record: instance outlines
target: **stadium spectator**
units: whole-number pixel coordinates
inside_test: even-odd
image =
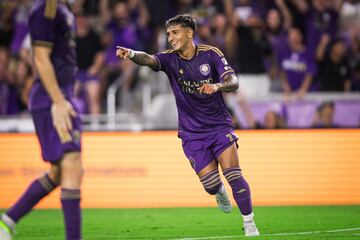
[[[352,76],[351,91],[360,93],[360,62],[358,65],[354,67],[353,71],[354,71]]]
[[[73,87],[75,80],[76,61],[75,44],[75,18],[66,5],[64,1],[52,1],[36,0],[31,9],[29,19],[29,29],[33,46],[34,60],[39,76],[33,85],[29,105],[42,152],[43,160],[51,164],[48,172],[33,181],[28,188],[15,204],[0,216],[0,227],[5,239],[10,239],[16,224],[42,199],[59,186],[61,187],[61,202],[63,211],[67,240],[81,240],[81,223],[80,190],[82,175],[82,166],[80,154],[81,148],[81,120],[70,102],[73,95]]]
[[[346,48],[345,44],[341,39],[335,40],[331,43],[330,42],[327,52],[325,49],[330,38],[325,38],[320,42],[317,54],[317,60],[319,63],[318,79],[320,84],[320,91],[344,91],[349,92],[351,89],[351,77],[350,72],[349,61],[346,54]]]
[[[9,70],[10,60],[9,53],[7,49],[3,47],[0,47],[0,115],[4,115],[9,114],[8,110],[9,98],[9,84],[10,74]]]
[[[235,33],[232,28],[229,24],[225,15],[221,13],[216,13],[213,19],[213,24],[212,22],[213,28],[212,30],[213,34],[213,44],[225,53],[225,55],[229,58],[229,62],[233,62],[236,56],[236,52],[234,48],[235,43]]]
[[[101,113],[100,106],[100,83],[99,74],[104,62],[104,54],[102,48],[101,41],[99,36],[96,32],[92,30],[89,24],[87,17],[83,15],[78,15],[76,19],[77,19],[77,28],[76,41],[77,45],[76,47],[78,68],[79,68],[78,72],[76,76],[75,95],[79,96],[82,88],[85,92],[86,101],[88,104],[88,110],[87,112],[93,115],[97,115]]]
[[[28,19],[29,11],[33,1],[29,0],[20,0],[15,10],[13,18],[14,33],[12,37],[11,44],[11,54],[15,56],[19,55],[19,51],[23,42],[23,41],[28,33]]]
[[[292,25],[292,16],[287,6],[283,0],[276,0],[275,2],[276,4],[269,9],[266,16],[266,27],[267,37],[271,45],[272,53],[265,61],[265,65],[268,73],[271,80],[271,91],[282,91],[281,82],[279,76],[280,69],[279,68],[277,58],[280,54],[281,50],[286,44],[287,32]]]
[[[127,101],[123,99],[129,96],[130,90],[134,87],[137,68],[131,61],[119,61],[114,54],[114,50],[118,44],[130,48],[138,48],[143,50],[145,39],[138,36],[142,31],[146,31],[147,21],[145,20],[146,16],[139,15],[136,21],[132,21],[129,3],[121,1],[116,3],[113,7],[113,13],[111,21],[107,25],[107,31],[104,36],[106,38],[105,61],[105,65],[101,73],[101,80],[100,95],[103,100],[105,98],[108,87],[115,81],[122,89],[122,96],[121,106],[122,108],[126,107],[125,102],[132,102],[129,100]],[[138,13],[140,14],[144,14],[144,9]]]
[[[311,0],[310,4],[306,1],[300,0],[293,0],[293,2],[297,2],[296,6],[297,6],[299,11],[303,14],[304,25],[305,27],[306,45],[310,54],[313,54],[314,57],[320,41],[324,35],[328,35],[332,39],[337,32],[338,12],[341,6],[341,1],[315,0]]]
[[[9,100],[10,104],[8,106],[11,110],[14,115],[19,113],[26,112],[28,104],[30,93],[31,88],[34,81],[34,76],[33,69],[32,65],[30,65],[25,61],[20,58],[13,58],[9,67],[10,77],[9,85],[12,92],[12,94]]]
[[[169,78],[176,100],[179,117],[179,136],[182,140],[184,152],[201,181],[206,191],[211,195],[215,195],[220,208],[225,212],[231,212],[231,205],[220,177],[218,168],[220,163],[224,175],[232,188],[234,198],[243,216],[245,236],[255,236],[260,235],[253,219],[252,205],[249,186],[240,170],[236,144],[237,138],[234,134],[231,118],[227,111],[221,91],[228,92],[236,90],[239,85],[234,72],[219,49],[208,45],[196,45],[193,39],[196,27],[196,21],[189,15],[178,15],[166,22],[167,36],[172,49],[153,55],[119,46],[116,55],[120,58],[128,58],[137,64],[147,66],[156,71],[164,71]]]
[[[248,9],[250,12],[248,16],[244,13],[240,15],[241,17],[234,16],[233,8],[233,4],[231,0],[224,0],[224,8],[229,22],[235,30],[237,39],[235,47],[237,53],[237,62],[235,70],[239,79],[239,83],[242,87],[240,90],[245,97],[266,96],[270,90],[270,80],[266,72],[264,61],[265,57],[271,54],[271,46],[267,40],[264,23],[259,12],[262,12],[255,8]],[[247,9],[251,6],[247,6]]]
[[[338,127],[333,121],[335,110],[335,106],[333,102],[331,101],[327,102],[325,102],[320,104],[315,114],[313,122],[313,128],[334,128]]]
[[[257,120],[254,115],[253,111],[250,107],[249,105],[244,98],[241,98],[237,100],[239,104],[238,104],[242,111],[245,115],[248,125],[248,128],[255,129],[282,129],[287,128],[287,124],[284,118],[280,112],[273,110],[269,110],[263,115],[263,119]],[[240,122],[239,125],[241,126]]]
[[[285,46],[278,59],[281,70],[280,77],[283,83],[283,88],[287,99],[295,97],[297,99],[303,98],[309,89],[311,85],[313,79],[316,73],[316,67],[314,59],[305,46],[303,42],[303,38],[302,34],[300,30],[295,28],[291,28],[288,33],[288,44],[289,45]]]
[[[17,2],[10,0],[9,0],[0,1],[0,46],[5,46],[6,48],[10,47],[11,43],[11,40],[14,32],[13,19],[13,12],[17,5]]]

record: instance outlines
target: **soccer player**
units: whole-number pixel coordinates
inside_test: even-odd
[[[220,177],[218,167],[219,163],[224,176],[232,188],[234,198],[243,216],[245,236],[258,236],[259,232],[254,222],[249,185],[244,178],[240,169],[237,151],[237,137],[234,133],[231,118],[226,109],[223,97],[221,92],[228,92],[236,90],[239,86],[234,72],[219,49],[208,45],[196,45],[193,39],[196,27],[196,21],[189,15],[178,15],[166,22],[166,30],[169,43],[173,49],[153,55],[119,46],[116,52],[117,57],[124,59],[128,58],[137,64],[147,66],[156,71],[164,71],[168,76],[176,101],[178,111],[179,125],[178,137],[182,139],[183,150],[207,192],[211,195],[215,195],[219,208],[226,213],[230,212],[232,207]]]
[[[24,216],[43,198],[57,187],[61,186],[61,201],[66,229],[66,240],[81,240],[80,186],[82,177],[82,164],[80,155],[81,147],[80,139],[81,135],[81,122],[71,101],[76,70],[75,35],[75,26],[74,16],[66,6],[65,1],[49,0],[35,0],[29,18],[29,29],[33,48],[34,62],[38,71],[38,77],[32,88],[29,105],[39,142],[40,142],[43,160],[50,163],[50,170],[34,180],[16,203],[1,216],[0,225],[0,239],[10,239],[17,222]]]

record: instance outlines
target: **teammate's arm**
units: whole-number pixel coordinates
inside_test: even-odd
[[[159,66],[159,64],[157,60],[153,56],[141,51],[136,51],[119,46],[117,46],[116,56],[123,59],[129,58],[130,60],[139,65],[146,66],[148,66],[154,70],[158,70]]]
[[[67,101],[62,93],[58,84],[56,78],[53,66],[50,59],[50,56],[52,48],[47,46],[34,45],[33,49],[34,53],[34,59],[35,65],[37,69],[42,83],[53,103],[51,108],[51,112],[54,126],[58,133],[61,140],[65,142],[71,139],[69,132],[72,128],[71,116],[76,116],[76,113],[73,108],[71,104]]]

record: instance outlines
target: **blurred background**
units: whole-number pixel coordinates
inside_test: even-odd
[[[177,121],[176,105],[166,75],[115,57],[116,44],[151,54],[168,49],[164,25],[165,21],[176,14],[189,13],[197,18],[198,29],[195,39],[197,43],[214,45],[221,49],[240,80],[240,91],[224,95],[239,136],[239,151],[240,163],[251,186],[255,205],[359,205],[360,201],[360,1],[320,0],[139,0],[118,1],[112,0],[79,0],[68,2],[77,19],[77,37],[78,70],[75,91],[77,105],[84,121],[83,155],[86,172],[82,203],[85,208],[126,207],[156,207],[215,206],[215,201],[204,192],[182,151],[180,140],[176,137]],[[27,17],[32,0],[1,0],[0,11],[0,133],[0,195],[0,208],[7,208],[25,188],[28,181],[44,170],[32,121],[27,110],[28,95],[36,73],[32,61],[31,45],[27,27]],[[58,193],[40,203],[40,207],[58,207]]]
[[[73,0],[68,2],[77,19],[77,49],[79,70],[75,90],[77,106],[83,115],[86,131],[129,131],[177,129],[177,115],[175,103],[167,78],[163,73],[156,73],[145,67],[139,67],[128,60],[122,61],[115,57],[116,44],[151,54],[168,49],[164,26],[165,21],[176,14],[189,13],[197,18],[198,30],[195,38],[197,43],[214,45],[224,52],[227,60],[237,73],[240,83],[240,92],[225,95],[228,108],[233,116],[236,129],[321,128],[357,128],[360,124],[360,2],[356,0],[174,0]],[[28,95],[36,73],[31,58],[31,44],[26,23],[32,0],[2,0],[0,4],[0,132],[32,132],[34,129],[27,110]]]

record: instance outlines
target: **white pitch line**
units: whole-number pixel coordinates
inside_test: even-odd
[[[300,235],[307,235],[323,233],[328,233],[347,232],[360,230],[360,227],[355,227],[357,228],[338,229],[321,231],[312,231],[302,232],[282,233],[264,234],[260,234],[260,236],[281,236]],[[245,237],[244,235],[240,235],[238,236],[223,236],[203,237],[197,237],[193,238],[189,237],[187,238],[183,238],[171,239],[174,240],[201,240],[220,239],[229,239],[242,237],[246,238]]]

